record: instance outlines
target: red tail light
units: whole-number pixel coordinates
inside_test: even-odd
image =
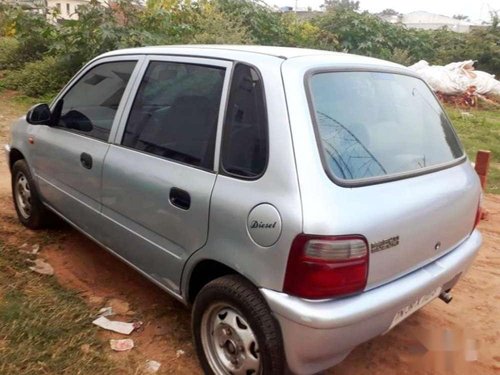
[[[310,299],[321,299],[356,293],[361,291],[365,288],[368,274],[368,244],[365,238],[359,235],[339,236],[318,236],[301,234],[294,239],[290,251],[284,283],[284,291],[289,294]]]

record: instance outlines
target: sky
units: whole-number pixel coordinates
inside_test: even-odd
[[[415,0],[411,1],[407,0],[360,0],[360,6],[361,10],[367,10],[373,13],[381,11],[387,8],[391,8],[401,13],[406,13],[419,10],[450,16],[457,14],[461,14],[469,16],[471,20],[483,20],[490,21],[489,10],[500,10],[500,0]],[[286,6],[290,6],[295,7],[296,1],[298,9],[310,7],[317,10],[324,0],[265,0],[269,5]]]

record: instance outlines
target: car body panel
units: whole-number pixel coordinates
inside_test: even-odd
[[[208,234],[209,204],[217,173],[122,146],[121,141],[135,95],[130,95],[125,106],[124,114],[116,127],[114,140],[106,158],[102,177],[103,215],[108,228],[103,242],[155,279],[174,292],[179,293],[182,270],[187,258],[206,243]],[[145,61],[139,75],[143,75],[149,63],[153,61],[178,62],[220,67],[226,70],[217,126],[221,127],[232,64],[225,61],[195,58],[184,58],[164,56],[149,56]],[[170,191],[174,188],[188,192],[191,198],[191,206],[187,211],[173,205],[169,198]],[[137,79],[134,85],[136,92],[141,80]],[[220,142],[220,136],[215,142]]]

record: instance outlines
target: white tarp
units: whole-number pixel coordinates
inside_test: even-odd
[[[500,95],[500,81],[496,80],[494,75],[484,72],[474,70],[474,60],[469,60],[458,62],[454,62],[444,66],[432,66],[424,59],[409,67],[409,68],[419,73],[422,77],[430,86],[434,91],[438,91],[445,94],[454,95],[461,94],[467,91],[471,86],[475,86],[477,93],[482,95],[487,94]]]

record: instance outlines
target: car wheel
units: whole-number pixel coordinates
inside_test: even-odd
[[[24,160],[17,160],[12,167],[12,190],[14,203],[19,220],[22,224],[31,229],[39,229],[47,226],[52,220],[52,214],[45,208],[40,199],[31,174],[27,164]]]
[[[202,289],[196,297],[193,309],[192,325],[196,349],[202,368],[206,374],[223,375],[237,374],[252,375],[284,374],[285,358],[280,327],[262,296],[255,286],[241,276],[235,275],[229,275],[213,280]]]

